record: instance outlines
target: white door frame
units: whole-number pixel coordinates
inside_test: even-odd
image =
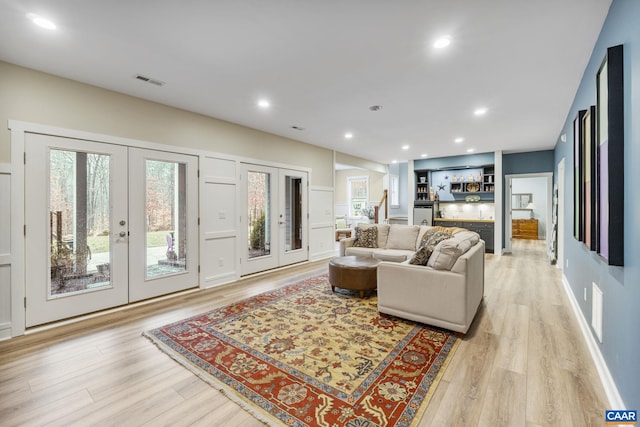
[[[557,247],[557,259],[556,266],[562,270],[564,270],[564,241],[565,219],[565,158],[562,158],[558,164],[558,173],[557,177],[558,191],[558,207],[557,205],[558,224],[556,241]]]
[[[546,177],[546,189],[547,209],[545,213],[546,223],[546,232],[547,240],[551,234],[551,230],[553,183],[553,172],[544,172],[542,173],[512,174],[505,175],[505,184],[506,188],[505,193],[505,215],[506,217],[504,222],[505,226],[505,253],[512,253],[512,208],[511,204],[512,196],[512,179]]]

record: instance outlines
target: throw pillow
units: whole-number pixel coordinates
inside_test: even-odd
[[[473,246],[479,242],[479,234],[470,231],[458,232],[457,234],[450,239],[445,241],[438,245],[429,259],[427,265],[437,270],[451,270],[458,258],[469,250]]]
[[[420,227],[414,225],[410,226],[406,225],[391,225],[386,245],[387,249],[415,250],[415,246]]]
[[[452,234],[447,232],[437,231],[432,232],[428,231],[423,238],[421,246],[414,256],[410,261],[411,264],[418,265],[427,265],[427,263],[436,246],[441,242],[452,237]]]
[[[354,247],[373,248],[377,248],[377,227],[370,227],[365,229],[360,227],[355,227],[355,240],[353,245]]]

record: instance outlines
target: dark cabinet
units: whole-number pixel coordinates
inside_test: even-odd
[[[479,234],[481,239],[485,241],[485,250],[490,253],[494,253],[494,223],[467,222],[464,227]]]
[[[494,222],[459,221],[443,221],[439,220],[434,223],[434,225],[449,227],[456,227],[465,228],[471,231],[477,232],[480,236],[481,239],[485,241],[485,250],[489,253],[494,253],[495,240],[494,237]]]

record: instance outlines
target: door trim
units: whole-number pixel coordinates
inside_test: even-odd
[[[505,253],[512,253],[512,213],[511,209],[512,187],[512,179],[529,178],[546,178],[546,196],[547,208],[545,213],[546,229],[546,239],[548,239],[551,234],[552,200],[553,198],[553,172],[542,172],[540,173],[512,174],[505,175],[505,185],[506,189],[505,194],[505,215],[509,217],[505,219]]]

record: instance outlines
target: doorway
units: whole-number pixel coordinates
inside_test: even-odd
[[[506,215],[505,226],[505,253],[513,253],[512,240],[514,236],[513,226],[515,220],[534,220],[538,229],[535,240],[545,240],[551,235],[552,219],[552,197],[553,173],[533,173],[529,174],[505,175],[506,190],[505,195],[505,211]]]
[[[242,164],[243,204],[241,219],[241,240],[247,243],[241,257],[241,275],[246,275],[308,260],[307,226],[308,216],[308,181],[307,172],[252,164]]]
[[[198,282],[197,179],[197,157],[132,148],[121,145],[39,134],[28,133],[25,137],[25,180],[26,327],[39,325],[197,286]]]

